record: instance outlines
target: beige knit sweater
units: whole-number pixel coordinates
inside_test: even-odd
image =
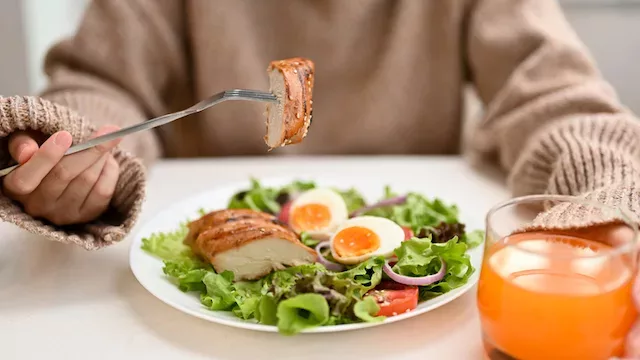
[[[93,128],[107,123],[125,126],[192,105],[195,101],[227,88],[268,89],[266,66],[270,60],[299,56],[315,60],[317,77],[314,93],[314,122],[303,144],[279,149],[271,154],[451,154],[458,151],[461,138],[462,86],[473,83],[487,111],[473,137],[473,150],[497,160],[510,175],[510,185],[516,195],[540,193],[578,194],[640,213],[640,197],[636,181],[640,172],[640,124],[619,102],[610,86],[602,79],[586,50],[566,23],[555,0],[458,0],[436,1],[392,0],[127,0],[100,0],[92,2],[76,35],[51,49],[44,66],[51,80],[41,97],[0,97],[0,138],[18,129],[34,128],[49,134],[61,129],[70,130],[76,142],[85,140]],[[4,198],[0,198],[0,218],[56,240],[75,243],[92,250],[118,241],[130,230],[139,210],[144,191],[142,158],[148,163],[159,156],[180,157],[265,154],[263,105],[239,102],[220,105],[200,115],[126,138],[117,154],[122,170],[112,210],[95,223],[69,228],[56,228],[24,214],[19,206]],[[6,139],[0,155],[7,161]]]

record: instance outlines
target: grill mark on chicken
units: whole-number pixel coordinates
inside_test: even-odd
[[[247,209],[225,209],[210,212],[198,219],[188,224],[189,231],[184,241],[185,244],[190,245],[194,242],[202,231],[208,228],[230,221],[230,219],[249,218],[259,218],[267,220],[273,220],[278,219],[272,215]]]
[[[248,227],[240,229],[236,232],[230,233],[222,236],[213,232],[203,232],[196,241],[201,254],[205,256],[210,263],[214,264],[215,255],[230,249],[237,248],[246,243],[266,237],[277,236],[289,241],[298,241],[297,236],[293,233],[275,225],[265,224],[265,226],[257,227]]]
[[[230,222],[226,222],[222,224],[214,226],[200,233],[200,234],[196,240],[197,246],[200,247],[199,242],[201,238],[210,238],[214,239],[223,238],[223,237],[233,235],[248,228],[258,228],[271,225],[271,221],[255,217]]]

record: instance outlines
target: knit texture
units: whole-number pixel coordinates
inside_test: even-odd
[[[101,248],[122,239],[134,225],[144,197],[144,167],[137,158],[121,150],[115,150],[113,154],[120,167],[120,175],[116,186],[117,190],[111,202],[111,209],[98,221],[75,227],[56,227],[44,221],[35,219],[23,212],[20,206],[4,196],[0,196],[0,219],[10,222],[55,241],[77,244],[89,250]],[[0,135],[4,140],[11,133],[18,130],[35,130],[50,135],[64,129],[71,133],[74,143],[85,141],[94,130],[94,126],[90,124],[70,109],[42,99],[27,97],[14,97],[6,98],[0,97],[0,116],[1,120]],[[3,167],[8,164],[6,151],[3,155]]]
[[[61,129],[70,130],[76,142],[86,139],[94,128],[108,124],[125,126],[186,107],[214,93],[230,88],[269,89],[266,67],[270,60],[299,56],[310,58],[316,63],[317,79],[314,90],[314,122],[304,143],[275,150],[269,154],[454,154],[460,150],[463,87],[472,83],[487,111],[472,135],[471,151],[498,162],[509,175],[509,184],[515,195],[550,193],[577,195],[631,211],[636,220],[640,212],[640,200],[638,191],[640,124],[619,102],[614,91],[600,75],[592,59],[568,25],[555,0],[458,0],[436,1],[390,0],[268,0],[132,0],[128,1],[96,0],[91,3],[76,35],[51,49],[44,65],[51,82],[40,97],[0,97],[0,137],[4,138],[0,159],[7,161],[6,136],[18,129],[35,129],[49,134]],[[116,154],[122,169],[112,210],[97,222],[72,229],[56,228],[31,218],[5,197],[0,200],[0,218],[56,240],[75,243],[94,249],[122,239],[136,218],[143,196],[143,167],[128,152],[148,164],[159,156],[182,157],[266,154],[263,103],[226,103],[189,118],[125,138]],[[538,220],[547,225],[588,224],[593,218],[574,209],[553,209]]]

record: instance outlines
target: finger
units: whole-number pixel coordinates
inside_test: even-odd
[[[633,325],[626,338],[625,349],[625,358],[636,359],[640,358],[640,322],[638,322]]]
[[[57,132],[47,140],[43,144],[28,161],[5,177],[4,182],[5,189],[11,194],[20,195],[30,194],[37,188],[44,178],[59,161],[63,158],[64,154],[71,145],[72,141],[71,135],[65,131]]]
[[[97,184],[109,156],[109,154],[104,154],[98,161],[94,162],[91,166],[71,181],[62,194],[46,211],[44,215],[57,225],[67,225],[79,222],[83,217],[81,211],[82,206],[95,185]]]
[[[8,149],[11,156],[14,160],[21,164],[23,164],[31,158],[39,148],[38,144],[32,133],[23,131],[18,131],[10,136],[8,144]]]
[[[108,207],[115,191],[120,171],[119,165],[113,156],[109,155],[106,162],[99,179],[90,192],[80,210],[80,213],[83,214],[83,221],[90,221],[101,215]]]
[[[87,170],[120,142],[120,140],[115,140],[63,158],[50,172],[43,180],[40,186],[46,190],[46,197],[40,200],[44,201],[55,201],[59,198],[74,179]],[[92,138],[117,130],[116,126],[105,126],[92,135]]]

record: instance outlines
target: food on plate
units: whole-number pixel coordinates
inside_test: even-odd
[[[188,226],[189,231],[185,239],[185,244],[189,245],[193,244],[202,231],[209,229],[212,227],[238,220],[261,219],[269,221],[272,221],[276,219],[274,216],[263,212],[255,211],[248,209],[225,209],[220,211],[214,211],[204,215],[200,218],[189,223]]]
[[[331,253],[334,259],[338,262],[344,264],[356,264],[364,261],[373,256],[378,256],[389,257],[393,255],[395,249],[399,247],[405,238],[405,232],[398,224],[386,218],[370,216],[359,216],[346,221],[339,227],[335,231],[330,241]]]
[[[373,297],[379,307],[379,310],[376,315],[389,317],[408,312],[417,307],[419,296],[419,290],[417,286],[412,286],[396,283],[392,281],[383,281],[375,289],[368,292],[367,295]]]
[[[342,197],[336,191],[326,188],[317,188],[305,192],[291,202],[287,219],[294,230],[299,233],[306,232],[313,238],[321,240],[327,240],[339,225],[348,219],[348,212],[346,204]]]
[[[270,149],[278,147],[301,142],[307,134],[309,126],[312,120],[312,95],[314,80],[314,63],[310,60],[298,57],[284,60],[272,61],[267,69],[270,82],[270,90],[278,99],[278,103],[268,103],[267,108],[267,133],[264,140]]]
[[[210,263],[217,272],[231,271],[237,280],[252,280],[263,277],[275,270],[280,270],[290,266],[305,264],[314,262],[316,258],[316,252],[301,243],[293,231],[283,226],[271,215],[251,210],[229,210],[225,209],[206,214],[200,219],[190,224],[190,231],[184,242],[190,245],[194,253],[199,255]],[[193,241],[194,233],[198,234]]]
[[[388,317],[414,310],[420,302],[439,296],[465,284],[474,272],[467,250],[481,243],[484,235],[481,231],[468,232],[458,218],[458,208],[437,199],[429,199],[419,193],[395,194],[387,187],[380,201],[368,205],[358,190],[317,187],[314,182],[295,181],[283,187],[266,187],[253,178],[250,187],[233,195],[226,208],[202,214],[199,219],[185,224],[173,232],[155,234],[143,240],[142,249],[164,260],[164,273],[181,291],[199,293],[202,305],[213,311],[229,311],[239,318],[277,327],[282,334],[294,334],[312,327],[347,324],[357,322],[379,322]]]

